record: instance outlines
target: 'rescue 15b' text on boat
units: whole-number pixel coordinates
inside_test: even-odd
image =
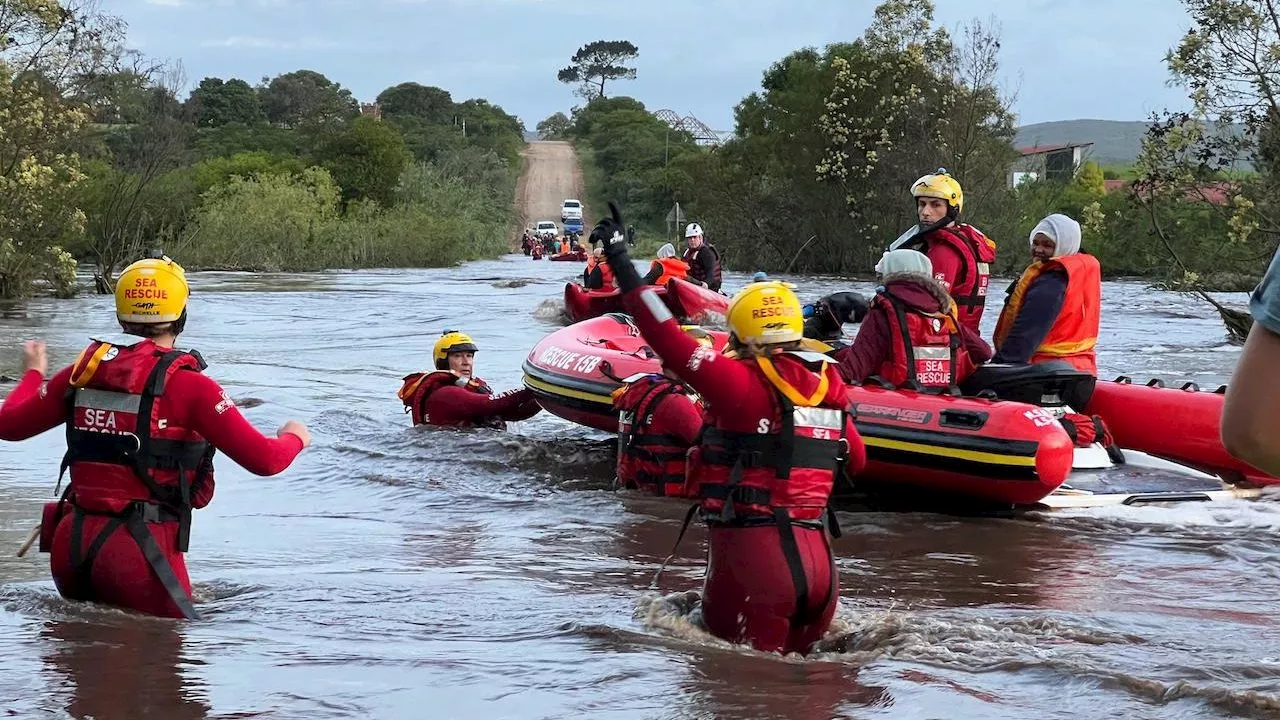
[[[1126,378],[1103,382],[1062,362],[1034,365],[986,365],[964,383],[963,394],[936,394],[871,382],[850,388],[849,401],[868,451],[868,465],[837,494],[836,502],[871,499],[877,503],[961,510],[1082,507],[1099,505],[1212,500],[1257,496],[1262,488],[1280,481],[1228,455],[1218,436],[1224,389],[1202,391],[1191,383],[1174,389],[1156,381],[1138,385]],[[542,339],[524,360],[524,381],[546,410],[568,421],[608,432],[617,431],[618,419],[611,395],[629,376],[659,371],[659,361],[627,314],[611,312],[559,329]],[[1108,432],[1082,447],[1073,439],[1075,411],[1100,417]],[[728,336],[723,331],[707,330],[715,349],[724,350]],[[829,352],[831,346],[808,340],[812,348]]]

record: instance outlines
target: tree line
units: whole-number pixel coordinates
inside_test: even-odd
[[[97,0],[0,0],[0,184],[0,297],[18,297],[47,288],[60,295],[74,294],[76,264],[87,261],[97,267],[97,289],[109,292],[115,272],[150,249],[158,246],[190,268],[285,270],[379,266],[435,266],[502,253],[510,242],[511,204],[525,130],[520,120],[484,99],[455,100],[446,89],[407,82],[387,88],[365,109],[346,87],[318,72],[302,69],[252,84],[241,78],[205,78],[181,98],[182,71],[127,49],[125,23],[101,10]]]
[[[945,166],[965,187],[964,217],[999,243],[999,272],[1014,273],[1028,262],[1027,237],[1032,227],[1049,212],[1065,212],[1083,223],[1083,248],[1097,256],[1109,276],[1147,276],[1184,290],[1250,289],[1280,242],[1271,183],[1280,162],[1280,107],[1275,106],[1275,58],[1280,52],[1275,0],[1182,0],[1194,27],[1166,59],[1173,79],[1187,88],[1194,110],[1155,116],[1129,183],[1108,192],[1101,168],[1088,162],[1070,179],[1041,178],[1011,188],[1010,171],[1018,157],[1013,100],[998,84],[999,27],[972,21],[955,37],[935,23],[930,0],[884,0],[863,35],[851,42],[794,51],[764,70],[760,88],[736,105],[733,138],[715,147],[700,146],[690,134],[671,128],[633,97],[604,95],[605,82],[634,78],[638,48],[622,41],[600,41],[583,47],[559,79],[577,84],[584,104],[546,118],[536,128],[542,137],[571,139],[582,154],[592,202],[613,198],[624,202],[643,235],[672,235],[666,217],[677,201],[689,219],[700,222],[731,268],[866,276],[886,246],[915,220],[908,188],[917,177]],[[1225,131],[1234,123],[1244,124],[1244,133]]]

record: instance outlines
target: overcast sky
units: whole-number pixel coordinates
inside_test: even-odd
[[[103,8],[127,20],[131,44],[152,56],[182,60],[190,88],[205,76],[240,77],[255,85],[262,78],[302,68],[320,71],[368,102],[387,86],[406,81],[444,87],[458,100],[481,96],[522,118],[530,130],[545,116],[580,102],[555,75],[579,46],[595,39],[627,39],[639,46],[638,80],[616,82],[606,93],[634,95],[652,109],[666,108],[693,115],[717,130],[732,130],[734,105],[759,86],[762,72],[794,49],[854,39],[864,31],[877,0],[103,0]],[[953,29],[975,17],[985,21],[994,15],[1002,28],[1002,72],[1006,87],[1017,92],[1016,110],[1021,124],[1076,118],[1140,120],[1156,109],[1186,106],[1182,90],[1167,87],[1163,56],[1190,24],[1178,0],[936,0],[938,22]]]

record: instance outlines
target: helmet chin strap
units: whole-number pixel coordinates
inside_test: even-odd
[[[959,212],[955,206],[948,204],[947,213],[940,219],[926,226],[922,224],[917,236],[922,236],[946,226],[958,220]]]
[[[915,233],[908,235],[907,233],[889,246],[889,250],[904,249],[915,249],[920,246],[925,236],[952,223],[958,221],[959,211],[948,203],[948,209],[945,216],[930,224],[917,223]]]

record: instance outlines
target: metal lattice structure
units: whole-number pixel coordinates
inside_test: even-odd
[[[684,116],[670,109],[661,109],[651,113],[656,117],[666,123],[673,129],[688,133],[698,144],[711,145],[720,145],[731,137],[732,132],[715,131],[692,115]]]

